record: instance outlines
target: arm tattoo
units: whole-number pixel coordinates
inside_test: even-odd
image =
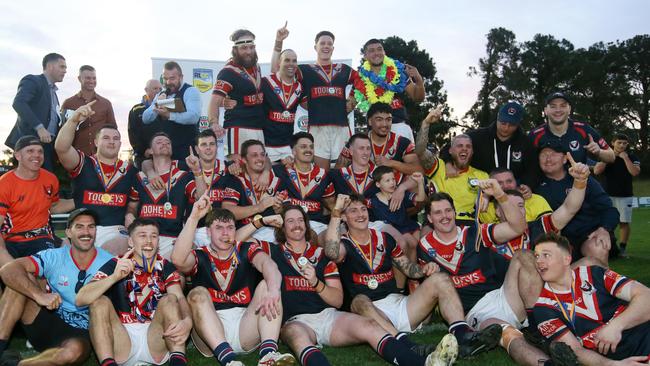
[[[418,265],[412,262],[405,256],[401,256],[397,258],[393,258],[393,264],[405,275],[410,278],[415,279],[421,278],[425,276],[424,273]]]
[[[426,124],[422,124],[422,126],[417,136],[415,147],[415,152],[419,159],[421,164],[425,171],[430,170],[433,166],[437,158],[437,155],[428,150],[427,146],[429,142],[429,129],[430,125]]]
[[[338,261],[340,253],[340,248],[341,244],[340,239],[341,235],[340,228],[340,223],[336,228],[336,236],[334,239],[326,238],[324,245],[324,249],[326,256],[330,259],[334,261]]]

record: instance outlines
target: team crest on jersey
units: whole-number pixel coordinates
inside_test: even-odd
[[[522,152],[520,151],[513,151],[512,154],[512,161],[515,162],[520,162],[522,157]]]
[[[578,141],[576,140],[572,140],[569,144],[569,146],[572,151],[576,151],[578,150],[580,146]]]
[[[44,191],[47,196],[52,196],[53,188],[53,186],[51,185],[44,186],[46,185],[43,186]]]
[[[394,147],[390,147],[392,148],[389,148],[388,153],[389,156],[394,156],[396,151],[395,152],[395,148]]]
[[[60,286],[69,286],[69,281],[68,277],[64,275],[60,275],[59,278],[57,285]]]
[[[380,243],[379,243],[376,248],[377,252],[384,252],[385,250],[384,246]]]
[[[436,250],[432,248],[429,248],[427,251],[428,255],[432,258],[435,258],[436,256]]]
[[[594,290],[593,285],[589,282],[586,280],[584,280],[580,287],[580,289],[584,292],[588,294],[591,294]]]
[[[321,178],[320,176],[316,176],[314,179],[317,184],[321,182]]]

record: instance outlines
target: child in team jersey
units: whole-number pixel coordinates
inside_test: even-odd
[[[390,200],[397,186],[394,170],[385,166],[378,166],[373,173],[373,180],[380,191],[370,198],[370,212],[372,221],[382,221],[386,224],[381,231],[391,231],[391,235],[395,231],[399,232],[402,237],[394,237],[410,259],[415,261],[420,229],[420,225],[414,219],[410,217],[407,211],[410,208],[415,207],[426,199],[424,188],[423,174],[416,172],[409,177],[417,183],[417,193],[407,192],[403,199],[399,208],[393,212],[390,208]],[[391,230],[387,226],[391,226],[396,230]]]

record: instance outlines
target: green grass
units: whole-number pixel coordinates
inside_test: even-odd
[[[650,271],[647,271],[647,263],[650,263],[650,208],[634,209],[631,238],[628,247],[629,259],[616,259],[611,262],[611,268],[616,271],[650,286]],[[369,346],[361,345],[352,347],[336,348],[325,347],[324,352],[332,365],[388,365],[371,350]],[[480,355],[470,360],[459,361],[457,365],[509,365],[514,364],[503,350],[498,349],[489,353]],[[426,327],[422,332],[414,335],[413,339],[421,343],[436,343],[446,334],[446,329],[439,324]],[[215,365],[216,361],[212,358],[205,358],[194,349],[189,349],[188,356],[192,365]],[[17,335],[12,341],[10,348],[21,350],[24,356],[30,356],[34,353],[25,349],[25,339]],[[247,365],[257,365],[257,356],[252,354],[239,359]],[[646,195],[650,196],[650,183],[648,184],[638,184],[639,188],[643,186],[644,190],[638,189],[642,193],[648,185]],[[85,365],[97,365],[96,361],[92,359]],[[281,346],[281,352],[288,352],[287,346]]]

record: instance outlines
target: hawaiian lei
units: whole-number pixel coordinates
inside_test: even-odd
[[[401,93],[404,91],[409,78],[406,74],[404,68],[404,64],[399,61],[385,56],[380,72],[377,74],[372,71],[369,61],[364,61],[359,68],[359,73],[360,79],[355,82],[354,86],[355,88],[354,95],[357,102],[357,108],[364,113],[369,109],[370,105],[379,102],[390,104],[392,101],[395,93]]]

